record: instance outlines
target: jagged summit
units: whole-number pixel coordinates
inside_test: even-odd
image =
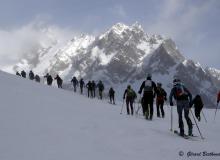
[[[213,101],[219,85],[220,83],[218,77],[220,77],[220,73],[209,69],[203,69],[202,66],[187,59],[180,53],[175,43],[172,39],[168,39],[156,34],[151,35],[147,35],[139,23],[137,22],[130,26],[121,23],[117,23],[104,33],[97,36],[84,35],[74,38],[65,44],[55,44],[51,46],[39,48],[34,50],[34,56],[23,57],[20,62],[14,66],[14,69],[18,71],[22,69],[29,70],[31,69],[39,74],[43,75],[49,72],[53,75],[60,74],[67,82],[74,75],[80,78],[82,77],[88,80],[102,80],[108,86],[113,86],[118,88],[129,83],[135,86],[139,86],[140,81],[142,81],[147,73],[151,73],[156,80],[162,82],[164,87],[169,90],[173,75],[178,75],[192,90],[193,94],[202,93],[205,100],[209,104]],[[203,85],[197,85],[201,83]]]

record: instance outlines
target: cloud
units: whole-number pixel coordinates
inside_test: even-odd
[[[210,11],[210,10],[213,6],[215,4],[210,2],[212,1],[204,1],[203,3],[199,4],[188,4],[186,0],[181,0],[183,1],[177,0],[167,0],[169,1],[165,1],[165,4],[161,6],[161,10],[157,16],[155,18],[155,23],[152,24],[148,29],[154,32],[163,32],[163,34],[170,35],[176,37],[178,37],[184,35],[189,31],[191,31],[200,24],[203,19],[205,14]]]
[[[35,19],[34,21],[15,29],[5,30],[0,28],[0,68],[5,71],[12,72],[12,65],[16,64],[22,57],[27,56],[34,56],[34,55],[39,48],[40,47],[45,47],[45,48],[55,43],[60,42],[60,43],[70,39],[74,37],[77,33],[73,34],[75,33],[69,29],[65,28],[61,28],[57,26],[53,25],[49,25],[43,21],[38,20],[40,19]]]
[[[220,3],[217,0],[201,1],[173,0],[168,0],[161,4],[157,14],[155,15],[154,22],[150,24],[146,23],[145,26],[147,26],[147,31],[151,33],[158,33],[170,37],[176,41],[181,51],[182,50],[186,57],[194,59],[198,61],[202,61],[206,58],[206,54],[204,52],[204,43],[209,44],[210,49],[212,45],[211,43],[212,39],[210,33],[213,26],[209,25],[210,19],[216,19],[218,17],[210,17],[213,13],[218,7]],[[206,65],[212,64],[210,61],[206,61]],[[218,25],[219,22],[215,24]]]

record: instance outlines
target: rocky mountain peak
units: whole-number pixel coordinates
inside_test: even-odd
[[[170,82],[174,75],[178,75],[186,84],[194,94],[202,93],[206,103],[212,104],[210,96],[211,94],[212,96],[217,92],[217,88],[220,84],[219,71],[212,69],[208,69],[204,70],[201,66],[191,60],[187,60],[180,52],[172,39],[168,39],[156,34],[150,36],[146,34],[140,24],[137,22],[130,26],[121,23],[117,23],[104,33],[97,37],[86,35],[82,35],[71,40],[67,44],[61,45],[54,45],[45,49],[36,49],[34,61],[27,57],[23,57],[20,63],[15,65],[16,71],[20,68],[27,70],[31,69],[38,74],[44,74],[48,72],[54,75],[59,74],[64,80],[68,81],[73,75],[80,79],[82,77],[86,80],[102,80],[106,85],[106,87],[111,86],[118,88],[118,93],[121,86],[127,85],[128,83],[134,86],[139,86],[139,83],[145,79],[147,73],[151,73],[157,82],[161,82],[166,90],[170,89]]]

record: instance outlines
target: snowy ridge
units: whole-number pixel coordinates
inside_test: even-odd
[[[220,80],[220,70],[213,68],[206,68],[206,69],[211,75],[219,80]]]

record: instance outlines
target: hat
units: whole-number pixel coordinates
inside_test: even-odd
[[[147,75],[147,78],[151,78],[152,76],[149,72]]]

